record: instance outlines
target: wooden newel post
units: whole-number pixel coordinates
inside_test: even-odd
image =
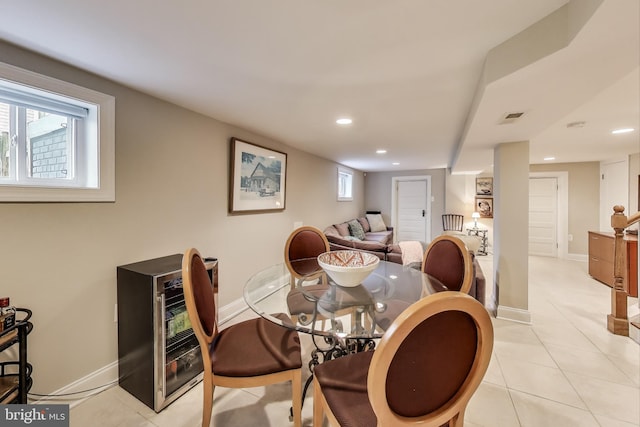
[[[629,324],[627,310],[627,293],[624,289],[623,280],[624,280],[623,273],[625,266],[625,253],[624,230],[627,226],[627,218],[624,214],[624,206],[617,205],[613,207],[614,213],[611,217],[611,225],[615,232],[614,247],[614,285],[611,290],[611,313],[607,317],[607,327],[610,332],[618,335],[629,336]]]

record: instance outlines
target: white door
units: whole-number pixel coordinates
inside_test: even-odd
[[[558,208],[557,204],[558,196],[558,185],[557,178],[529,178],[529,235],[528,246],[530,255],[537,255],[553,257],[557,257],[558,252],[557,229]]]
[[[427,224],[428,210],[427,201],[428,185],[427,180],[398,180],[396,193],[397,199],[397,226],[396,235],[397,241],[416,241],[427,242]]]

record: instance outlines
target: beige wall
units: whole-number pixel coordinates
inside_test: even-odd
[[[464,215],[465,228],[469,228],[473,227],[474,223],[472,215],[475,209],[476,185],[476,177],[491,177],[492,175],[488,173],[483,173],[476,175],[465,175],[461,174],[453,175],[448,172],[446,178],[446,192],[447,192],[445,209],[446,213],[456,213]],[[487,229],[487,250],[492,253],[493,231],[493,218],[478,218],[478,228]]]
[[[320,227],[354,217],[363,212],[364,179],[362,172],[354,172],[354,202],[336,202],[336,164],[299,151],[280,143],[198,114],[4,43],[0,42],[0,61],[116,96],[116,203],[0,203],[0,217],[3,223],[0,250],[0,295],[9,296],[14,304],[33,309],[34,330],[29,338],[29,360],[34,366],[34,393],[49,393],[117,360],[117,327],[114,321],[114,306],[116,299],[116,265],[182,252],[189,246],[196,246],[205,255],[218,257],[220,261],[220,303],[224,305],[242,297],[242,287],[250,275],[267,266],[282,261],[283,246],[296,221]],[[229,141],[231,135],[288,153],[286,211],[278,213],[232,216],[227,213]]]
[[[599,190],[600,186],[599,173],[600,167],[598,162],[580,162],[577,163],[533,164],[529,167],[530,172],[568,172],[568,234],[573,235],[573,241],[568,241],[568,254],[588,255],[588,230],[599,230],[599,207],[600,201]]]
[[[629,156],[629,206],[625,206],[625,214],[629,216],[638,211],[640,211],[640,207],[638,204],[638,194],[639,196],[638,188],[640,176],[640,155],[639,153]],[[637,223],[636,225],[631,228],[637,228]]]

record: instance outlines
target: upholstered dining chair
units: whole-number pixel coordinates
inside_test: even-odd
[[[317,261],[318,255],[330,251],[330,245],[324,233],[316,227],[310,226],[303,226],[296,229],[289,235],[284,248],[284,260],[291,277],[290,281],[291,289],[287,298],[288,309],[294,325],[300,321],[304,324],[310,323],[314,320],[313,316],[315,312],[315,320],[322,320],[324,324],[326,317],[319,314],[314,302],[309,300],[301,290],[296,288],[296,281],[303,277],[311,283],[305,287],[305,292],[314,293],[319,296],[324,294],[328,288],[326,273],[323,272]],[[318,284],[313,283],[317,280]]]
[[[422,271],[436,278],[451,291],[459,291],[463,293],[469,293],[473,281],[474,273],[473,261],[471,254],[463,241],[455,236],[445,235],[441,235],[436,238],[430,243],[425,252],[422,264]]]
[[[463,228],[464,216],[457,214],[442,214],[443,230],[446,231],[455,231],[462,232]]]
[[[216,386],[235,388],[255,387],[288,381],[292,382],[292,402],[294,426],[301,427],[302,390],[301,383],[301,348],[297,331],[290,330],[262,318],[247,320],[230,326],[222,330],[218,330],[216,301],[212,284],[201,256],[196,249],[191,248],[185,252],[182,262],[183,286],[188,315],[200,346],[204,369],[204,389],[202,427],[209,427],[211,420],[214,390]]]
[[[356,353],[322,363],[314,368],[313,426],[321,426],[325,415],[333,426],[403,426],[413,425],[462,427],[467,404],[477,389],[489,365],[493,344],[493,327],[487,311],[480,303],[468,295],[458,292],[446,291],[428,296],[413,304],[398,317],[384,335],[375,351]]]
[[[291,289],[295,289],[295,281],[311,273],[321,270],[317,261],[318,255],[330,251],[330,245],[326,237],[322,231],[315,227],[311,226],[303,226],[294,230],[289,236],[285,244],[284,251],[284,255],[285,263],[291,275]],[[324,276],[320,273],[316,275],[308,277],[309,280]]]

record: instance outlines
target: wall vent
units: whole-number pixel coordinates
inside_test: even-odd
[[[513,123],[517,120],[524,115],[524,112],[513,112],[511,113],[506,113],[503,117],[499,124],[509,124]]]

